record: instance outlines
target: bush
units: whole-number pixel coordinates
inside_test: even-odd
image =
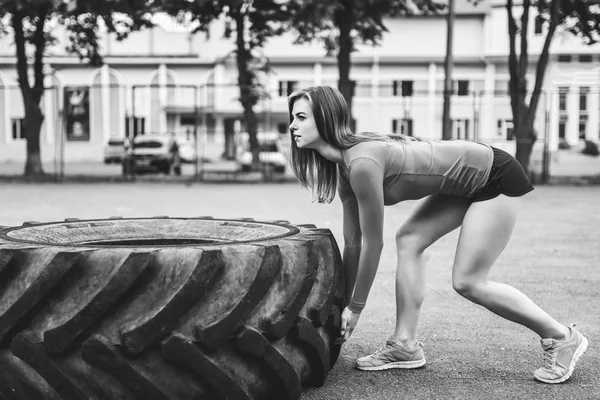
[[[559,149],[563,150],[567,150],[571,148],[571,147],[565,139],[560,139],[558,146]]]
[[[585,145],[582,151],[582,154],[594,156],[596,156],[600,155],[600,152],[598,144],[593,142],[589,140],[585,140]]]

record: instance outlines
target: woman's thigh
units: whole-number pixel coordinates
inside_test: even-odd
[[[416,247],[416,251],[423,251],[443,236],[454,230],[460,226],[467,211],[472,201],[464,197],[438,194],[430,196],[418,203],[409,216],[399,229],[396,237],[398,246],[400,247],[406,244]]]
[[[516,220],[520,199],[516,197],[511,197],[500,195],[494,199],[473,203],[465,215],[459,237],[453,270],[453,281],[468,279],[472,281],[485,281],[491,267],[505,248],[511,236]]]

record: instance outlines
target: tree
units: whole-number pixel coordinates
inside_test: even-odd
[[[19,87],[23,98],[25,114],[24,123],[24,130],[27,146],[27,156],[24,171],[24,175],[33,177],[43,175],[40,150],[40,130],[44,120],[44,116],[40,107],[40,101],[44,93],[44,58],[47,47],[56,41],[49,28],[50,21],[55,21],[66,26],[69,33],[70,42],[66,49],[71,53],[76,54],[83,60],[93,65],[98,65],[102,63],[97,33],[101,20],[109,32],[115,32],[119,40],[125,39],[130,31],[151,25],[147,13],[150,9],[153,0],[106,0],[84,1],[40,0],[9,0],[0,2],[0,35],[13,33],[16,52],[16,63]],[[33,69],[33,81],[29,75],[29,69]]]
[[[451,129],[452,127],[450,115],[452,86],[452,74],[454,61],[453,56],[453,36],[455,20],[455,0],[449,0],[448,5],[448,12],[446,18],[447,29],[446,52],[444,67],[445,79],[444,79],[443,102],[442,129],[442,139],[447,140],[452,139],[452,134]]]
[[[536,2],[529,0],[522,0],[522,12],[518,23],[515,15],[513,0],[507,0],[506,7],[508,15],[509,51],[509,57],[508,61],[510,78],[509,88],[516,140],[516,158],[528,174],[531,154],[536,137],[534,129],[535,116],[541,93],[548,63],[550,46],[559,25],[563,26],[567,30],[583,38],[589,44],[596,42],[600,26],[600,10],[598,10],[598,1],[592,0],[540,0]],[[543,46],[536,63],[534,87],[528,102],[527,75],[529,64],[529,54],[528,37],[530,17],[530,10],[532,6],[537,8],[539,18],[546,24],[547,28]],[[520,50],[517,53],[517,42]]]
[[[356,50],[355,44],[359,42],[366,44],[377,45],[387,30],[383,22],[384,16],[393,16],[403,14],[410,15],[416,12],[425,13],[434,13],[445,7],[432,0],[334,0],[329,1],[313,0],[292,0],[291,5],[294,9],[294,26],[298,33],[298,43],[309,42],[316,39],[322,40],[328,55],[336,55],[339,74],[338,88],[346,100],[351,110],[354,88],[354,83],[350,80],[351,60],[351,53]]]
[[[208,29],[210,22],[220,17],[224,17],[235,23],[235,48],[236,64],[238,72],[238,84],[240,92],[240,102],[243,108],[244,118],[249,139],[250,149],[253,155],[253,169],[258,168],[260,149],[257,136],[258,120],[254,107],[267,94],[259,75],[259,71],[265,71],[268,67],[268,60],[259,53],[268,38],[283,33],[286,28],[285,23],[290,21],[290,11],[285,2],[241,0],[169,0],[164,3],[163,8],[169,14],[183,18],[187,16],[189,21],[199,23],[195,31],[203,31]]]

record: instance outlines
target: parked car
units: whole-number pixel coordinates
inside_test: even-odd
[[[125,155],[125,139],[115,138],[111,138],[104,147],[103,151],[104,155],[104,164],[117,163],[121,163]]]
[[[259,134],[258,140],[260,148],[259,159],[262,164],[273,167],[273,171],[279,173],[284,173],[288,164],[288,161],[283,150],[281,141],[276,134],[274,135]],[[249,149],[249,144],[247,140],[241,140],[242,149],[241,153],[238,157],[238,161],[242,170],[247,171],[251,169],[252,165],[252,154]]]
[[[172,171],[177,175],[181,175],[181,162],[179,154],[179,148],[173,135],[163,134],[138,135],[133,139],[133,143],[129,152],[136,173],[153,172],[163,173],[169,175]]]

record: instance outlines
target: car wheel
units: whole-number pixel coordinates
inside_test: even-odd
[[[0,230],[0,272],[4,278],[0,316],[0,397],[24,399],[162,399],[205,398],[299,399],[303,386],[322,385],[339,354],[340,311],[344,305],[344,277],[339,249],[330,231],[310,225],[291,225],[286,221],[256,222],[251,219],[171,218],[124,219],[117,217],[106,220],[69,220],[46,224],[27,222],[23,226]]]

